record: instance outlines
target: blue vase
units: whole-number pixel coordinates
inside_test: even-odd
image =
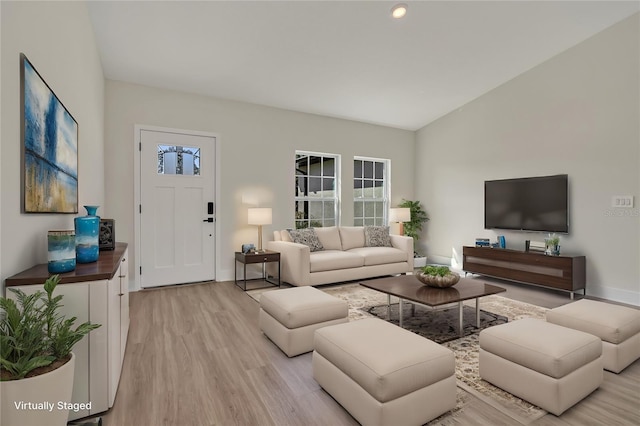
[[[87,216],[74,218],[75,228],[75,237],[76,243],[75,247],[76,253],[76,259],[78,263],[90,263],[98,260],[99,252],[99,232],[100,218],[96,214],[98,206],[83,206],[87,211]]]
[[[73,271],[76,266],[75,237],[75,232],[72,230],[61,230],[57,231],[48,231],[48,272],[52,274],[58,274]]]

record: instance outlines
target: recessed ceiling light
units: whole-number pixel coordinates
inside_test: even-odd
[[[406,15],[408,6],[405,4],[401,3],[396,5],[391,9],[391,14],[393,18],[398,19],[402,18]]]

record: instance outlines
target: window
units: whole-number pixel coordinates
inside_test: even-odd
[[[295,225],[296,229],[312,227],[319,227],[334,226],[338,224],[338,208],[339,200],[338,196],[339,166],[339,155],[324,154],[296,151],[295,162]]]
[[[387,217],[389,194],[389,190],[388,175],[391,161],[383,159],[376,159],[360,157],[354,157],[354,226],[375,225],[381,226],[387,224]]]
[[[195,147],[172,146],[166,145],[157,145],[158,161],[158,174],[187,175],[200,175],[200,149]]]

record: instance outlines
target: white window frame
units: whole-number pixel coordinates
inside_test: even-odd
[[[373,219],[374,223],[377,218],[383,219],[381,225],[388,226],[388,215],[390,199],[390,192],[391,160],[389,159],[359,156],[354,156],[352,165],[354,172],[353,181],[352,185],[354,189],[354,197],[353,201],[354,211],[354,226],[361,226],[365,225],[368,218],[365,214],[366,209],[365,206],[367,202],[383,203],[382,215],[378,216],[375,211]],[[355,184],[356,180],[366,181],[369,180],[375,180],[375,163],[384,163],[384,170],[382,179],[383,183],[383,191],[382,198],[368,197],[356,197],[356,191]],[[356,177],[355,168],[355,161],[372,162],[374,163],[374,173],[373,178],[364,178],[364,167],[362,177]],[[362,212],[362,216],[356,216],[356,202],[364,202]],[[362,220],[362,225],[357,221]]]
[[[297,228],[298,222],[307,222],[307,227],[311,227],[314,225],[311,218],[302,219],[302,220],[296,218],[297,206],[298,202],[321,202],[332,201],[334,206],[333,221],[335,226],[340,226],[340,215],[341,179],[340,175],[341,167],[341,157],[339,154],[315,152],[310,151],[296,150],[294,157],[294,188],[295,192],[294,215],[294,229]],[[297,180],[298,178],[297,163],[299,155],[310,157],[312,156],[330,158],[334,159],[334,176],[326,176],[334,179],[334,185],[333,196],[325,197],[322,193],[318,196],[298,196],[297,191]],[[319,218],[323,226],[325,226],[325,221],[331,219],[325,219],[324,214],[324,207],[323,209],[323,217]],[[323,171],[319,177],[325,178]]]

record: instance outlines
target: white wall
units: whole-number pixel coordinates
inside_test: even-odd
[[[3,288],[5,278],[39,263],[47,263],[46,233],[51,229],[73,229],[73,215],[49,214],[21,214],[20,181],[21,166],[20,159],[21,136],[20,129],[20,52],[24,53],[78,122],[79,128],[78,150],[79,154],[79,204],[104,204],[104,165],[103,161],[104,135],[104,79],[92,29],[84,2],[9,2],[1,1],[0,5],[1,13],[1,106],[0,177],[2,198],[0,223],[2,259],[0,277]]]
[[[561,238],[562,253],[567,254],[585,254],[587,259],[587,294],[614,300],[640,305],[640,69],[639,28],[640,14],[631,17],[525,73],[418,131],[416,141],[416,198],[423,201],[431,218],[422,242],[430,257],[438,259],[451,258],[461,263],[462,245],[473,245],[475,237],[487,237],[495,241],[497,234],[505,234],[508,248],[524,249],[524,239],[543,240],[541,233],[499,232],[483,229],[483,186],[484,180],[567,173],[569,177],[570,203],[570,234]],[[615,210],[610,207],[612,195],[634,195],[636,204],[634,209]]]
[[[131,244],[131,274],[135,274],[134,243],[134,128],[136,124],[207,132],[219,134],[221,163],[220,178],[221,195],[217,213],[220,244],[217,281],[233,279],[234,252],[239,250],[242,243],[257,242],[257,228],[246,224],[248,206],[273,207],[273,225],[264,227],[265,241],[272,239],[272,230],[294,226],[294,155],[295,149],[338,154],[342,155],[342,224],[350,226],[353,222],[352,184],[354,155],[391,159],[392,205],[413,196],[413,160],[415,133],[407,131],[261,106],[107,80],[106,87],[106,147],[107,216],[116,219],[116,238]]]

